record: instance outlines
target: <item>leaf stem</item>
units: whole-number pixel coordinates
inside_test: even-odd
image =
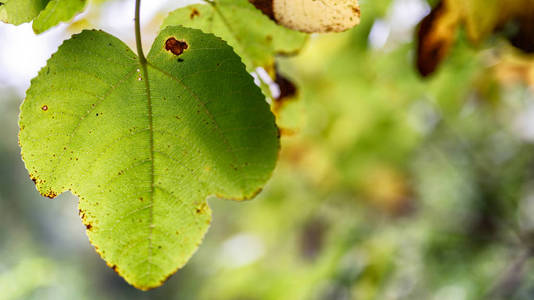
[[[142,66],[146,66],[146,59],[143,52],[140,25],[140,8],[141,0],[136,0],[135,7],[135,31],[136,43],[139,60]]]

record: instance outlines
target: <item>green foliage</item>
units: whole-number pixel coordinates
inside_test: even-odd
[[[65,22],[70,20],[77,14],[82,11],[86,4],[86,0],[6,0],[0,7],[0,20],[3,22],[17,25],[34,20],[33,29],[35,33],[41,33],[62,22]]]
[[[86,0],[50,0],[45,9],[41,11],[37,18],[36,17],[33,23],[33,29],[35,33],[41,33],[58,24],[61,22],[65,22],[71,20],[75,15],[83,10],[86,4]]]
[[[0,19],[2,22],[9,23],[17,25],[28,22],[32,20],[39,15],[40,11],[44,9],[49,0],[7,0],[1,2],[0,11]]]
[[[74,201],[40,201],[30,193],[28,175],[21,176],[15,130],[16,101],[0,101],[0,127],[14,129],[0,138],[0,177],[0,212],[0,263],[0,299],[44,299],[52,295],[65,299],[275,299],[458,299],[471,300],[488,299],[494,288],[506,299],[532,300],[534,273],[530,263],[517,272],[505,273],[523,253],[531,255],[534,218],[532,134],[522,119],[531,119],[534,60],[511,50],[502,37],[530,45],[531,1],[442,0],[452,4],[446,14],[435,8],[430,34],[420,39],[445,37],[427,47],[430,61],[443,63],[426,81],[415,72],[413,31],[399,15],[405,7],[396,1],[378,0],[362,2],[363,19],[359,28],[341,34],[316,36],[297,58],[276,57],[277,70],[298,82],[298,92],[273,101],[283,145],[275,176],[257,201],[242,203],[230,201],[210,201],[215,215],[209,237],[186,268],[163,288],[146,295],[126,285],[104,266],[87,243],[73,243],[81,235],[64,207],[74,210]],[[205,199],[210,195],[239,199],[251,197],[263,186],[277,161],[278,143],[273,117],[247,72],[261,66],[272,72],[276,54],[299,50],[306,37],[276,25],[244,0],[216,0],[175,10],[167,19],[148,56],[148,66],[116,38],[97,31],[85,31],[64,43],[33,82],[22,107],[20,141],[25,163],[41,194],[52,197],[68,189],[80,198],[79,210],[91,241],[111,267],[139,289],[155,287],[190,258],[208,229],[212,212]],[[164,26],[181,23],[219,36],[230,44],[196,30]],[[44,4],[67,5],[62,1],[47,1],[32,15],[52,13]],[[384,44],[374,41],[379,28],[388,33]],[[436,57],[437,49],[446,46],[443,57]],[[6,5],[0,5],[1,17],[6,17]]]
[[[273,70],[274,54],[288,54],[297,52],[303,47],[307,39],[307,35],[286,28],[275,23],[262,13],[246,0],[217,0],[203,4],[197,4],[177,9],[168,16],[164,21],[162,28],[171,25],[180,25],[199,29],[205,32],[212,33],[228,42],[242,59],[249,71],[253,71],[256,67],[263,67],[269,70]]]
[[[65,42],[33,81],[22,106],[19,125],[22,153],[26,166],[40,193],[53,198],[67,189],[80,197],[79,208],[90,240],[107,263],[133,285],[142,289],[156,287],[186,262],[197,248],[209,226],[212,214],[205,197],[212,195],[240,200],[254,196],[270,176],[277,159],[278,148],[277,129],[268,106],[238,57],[226,43],[212,35],[181,27],[167,27],[158,35],[147,58],[148,78],[143,75],[143,67],[134,53],[119,40],[101,31],[85,31]],[[171,46],[181,45],[181,54]]]

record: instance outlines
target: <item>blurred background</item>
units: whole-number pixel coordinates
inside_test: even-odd
[[[455,19],[455,30],[444,35],[436,50],[424,48],[424,42],[437,35],[418,29],[418,23],[440,25],[439,18],[455,15],[450,6],[440,13],[429,14],[439,1],[411,0],[360,0],[362,15],[360,26],[341,34],[312,35],[300,55],[276,59],[281,73],[297,85],[297,95],[276,104],[279,125],[282,129],[282,147],[279,164],[266,188],[255,200],[239,203],[214,198],[209,200],[214,212],[212,227],[192,260],[160,288],[144,293],[129,286],[105,264],[91,246],[77,212],[77,199],[68,192],[53,200],[39,196],[21,161],[17,141],[17,111],[31,80],[65,38],[85,28],[100,28],[133,45],[133,0],[92,1],[87,9],[69,25],[64,24],[36,37],[28,24],[17,27],[0,23],[0,300],[31,299],[226,299],[231,300],[284,299],[340,300],[357,299],[404,299],[457,300],[480,299],[534,299],[533,231],[534,227],[534,57],[532,53],[533,33],[534,15],[527,8],[498,21],[487,18],[491,11],[477,10],[471,19]],[[164,17],[174,9],[194,1],[154,0],[143,2],[142,15],[145,49],[151,44]],[[473,34],[473,18],[492,25]],[[423,63],[425,52],[439,65],[429,67]],[[493,3],[527,3],[532,0],[488,1]]]

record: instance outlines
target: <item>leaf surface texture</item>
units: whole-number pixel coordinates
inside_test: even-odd
[[[74,16],[82,11],[86,4],[87,0],[6,0],[0,2],[0,19],[2,22],[19,25],[33,20],[33,29],[35,33],[41,33],[57,25],[61,22],[66,22],[71,20]]]
[[[211,195],[235,199],[246,199],[254,196],[269,178],[277,160],[279,145],[274,118],[260,91],[231,47],[213,35],[182,27],[168,27],[158,35],[147,57],[148,78],[144,77],[138,58],[124,43],[103,31],[84,31],[65,42],[33,81],[22,106],[19,124],[23,160],[40,193],[51,198],[69,189],[79,197],[79,210],[90,240],[104,260],[131,284],[141,289],[155,288],[187,262],[200,243],[210,224],[211,214],[206,198]],[[169,40],[188,45],[179,55],[171,52]]]

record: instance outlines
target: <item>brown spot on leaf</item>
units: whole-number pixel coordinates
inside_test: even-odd
[[[48,110],[48,106],[46,105],[44,105],[40,108],[44,111],[47,111]]]
[[[116,264],[113,264],[106,261],[106,265],[118,274],[122,276],[120,273]],[[102,254],[105,252],[103,251],[100,252],[98,248],[95,245],[95,249],[99,255],[100,254],[103,258]]]
[[[355,15],[357,15],[359,17],[361,16],[361,12],[359,6],[352,6],[352,9]]]
[[[45,196],[43,197],[47,197],[51,199],[55,198],[58,195],[55,192],[50,190],[50,191],[47,192],[41,195]]]
[[[166,40],[165,44],[165,48],[168,52],[169,51],[175,55],[181,55],[184,51],[184,50],[188,49],[188,44],[184,41],[180,41],[173,37],[171,37]]]
[[[198,214],[205,214],[207,212],[208,206],[206,203],[203,203],[198,206],[197,205],[196,212]]]
[[[91,231],[93,228],[93,223],[89,221],[86,214],[84,210],[79,209],[79,213],[81,220],[82,218],[82,223],[83,223],[88,231]]]
[[[256,7],[256,8],[260,10],[266,15],[273,20],[275,20],[274,15],[273,4],[273,0],[250,0],[248,1]]]
[[[199,17],[200,15],[199,11],[195,8],[192,8],[191,11],[190,15],[190,19],[194,19],[195,17]]]
[[[278,100],[295,96],[297,93],[297,88],[294,83],[284,76],[277,72],[275,82],[279,87],[280,89],[280,94],[278,98],[276,99]]]
[[[79,209],[79,215],[83,221],[84,219],[85,221],[85,212],[83,210]]]
[[[274,99],[273,109],[274,115],[278,115],[285,104],[290,101],[296,99],[297,89],[296,85],[290,80],[278,72],[277,68],[275,66],[275,82],[278,86],[280,91],[280,95]]]

